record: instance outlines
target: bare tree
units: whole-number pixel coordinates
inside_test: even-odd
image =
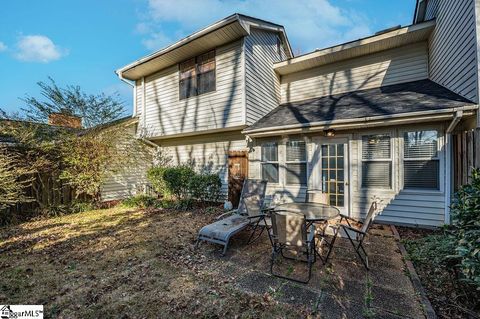
[[[21,99],[26,105],[20,109],[25,113],[25,119],[36,122],[46,123],[50,114],[55,113],[64,113],[81,117],[83,121],[83,126],[88,128],[107,123],[120,118],[125,115],[125,107],[118,94],[108,95],[103,93],[95,95],[86,93],[81,90],[80,86],[68,85],[63,88],[59,87],[53,79],[49,77],[47,82],[41,81],[37,83],[41,90],[42,100],[28,95]]]

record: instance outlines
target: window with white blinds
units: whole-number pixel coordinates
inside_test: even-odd
[[[439,168],[438,145],[438,132],[433,130],[428,131],[420,131],[404,132],[404,189],[439,189]]]
[[[279,175],[278,173],[279,169],[278,158],[278,144],[275,142],[268,142],[261,145],[261,163],[262,179],[266,180],[271,183],[278,183],[279,179]]]
[[[286,143],[286,157],[285,161],[286,169],[286,184],[297,184],[306,185],[307,181],[307,173],[306,150],[306,145],[305,141],[292,140]]]
[[[392,184],[392,167],[391,144],[391,137],[387,134],[377,134],[371,135],[362,136],[362,188],[381,188],[390,189]]]

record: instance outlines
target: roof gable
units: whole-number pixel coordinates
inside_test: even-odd
[[[289,57],[294,57],[283,26],[263,20],[236,13],[212,24],[166,47],[129,64],[115,71],[119,77],[131,80],[135,80],[175,64],[219,46],[232,42],[250,34],[250,28],[253,27],[279,33]]]

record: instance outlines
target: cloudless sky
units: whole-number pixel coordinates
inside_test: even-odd
[[[46,81],[49,75],[61,86],[69,84],[78,85],[87,93],[119,93],[130,113],[132,103],[131,88],[120,81],[114,73],[116,69],[235,12],[242,13],[284,25],[295,53],[303,53],[370,35],[379,30],[397,25],[408,25],[412,23],[415,0],[305,0],[301,1],[279,0],[275,1],[257,0],[190,0],[69,0],[0,0],[0,108],[10,112],[19,111],[23,102],[18,98],[27,95],[39,97],[38,81]]]

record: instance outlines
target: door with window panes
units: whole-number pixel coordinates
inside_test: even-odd
[[[337,207],[343,214],[348,214],[348,154],[347,141],[343,140],[325,140],[319,142],[318,146],[320,149],[319,159],[320,165],[316,165],[319,169],[320,184],[321,192],[326,194],[330,205]]]

